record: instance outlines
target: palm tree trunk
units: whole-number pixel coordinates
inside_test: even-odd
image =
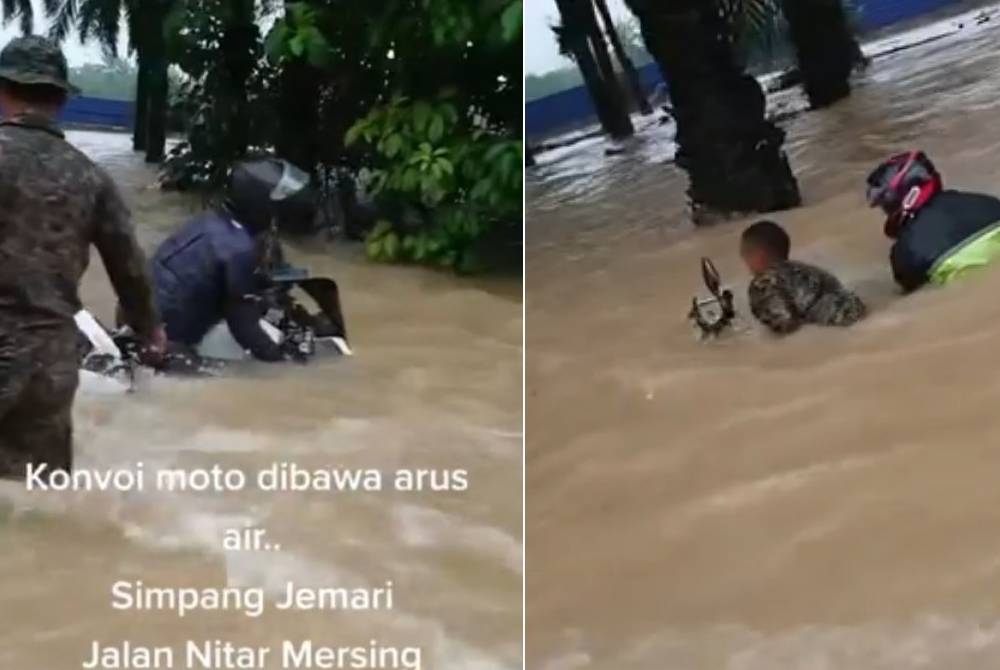
[[[304,59],[295,59],[284,63],[279,78],[278,114],[282,121],[278,128],[277,139],[277,148],[280,155],[301,168],[311,172],[319,161],[320,145],[310,139],[315,136],[319,121],[319,104],[303,105],[302,100],[319,100],[322,79],[319,73]]]
[[[634,130],[627,109],[616,99],[608,81],[602,77],[599,66],[591,48],[589,40],[583,40],[575,58],[585,83],[593,99],[598,116],[603,128],[612,138],[619,139],[634,135]]]
[[[302,169],[312,172],[319,162],[320,144],[310,139],[316,135],[319,123],[319,104],[300,104],[304,100],[320,100],[322,75],[305,59],[300,58],[284,61],[278,80],[277,113],[282,122],[277,127],[276,147],[278,154]],[[294,12],[294,0],[285,0],[284,10],[286,17]]]
[[[169,99],[169,89],[168,64],[165,56],[156,56],[152,59],[150,76],[150,88],[147,130],[146,163],[161,163],[165,156],[166,128]]]
[[[169,64],[166,52],[166,42],[164,31],[165,12],[160,8],[156,9],[161,12],[160,20],[150,22],[150,29],[146,39],[145,49],[148,59],[148,93],[146,163],[159,163],[165,158],[166,129],[169,100],[169,78],[168,74]]]
[[[634,134],[634,130],[622,90],[622,85],[609,53],[608,43],[600,26],[591,0],[577,0],[582,16],[586,22],[586,30],[600,75],[605,84],[604,88],[609,94],[608,104],[612,106],[612,117],[615,123],[615,131],[612,136],[618,138],[628,137]]]
[[[565,44],[581,72],[584,81],[595,107],[599,119],[604,130],[613,138],[622,138],[630,136],[635,133],[627,109],[621,102],[621,96],[614,93],[619,89],[616,79],[607,80],[602,75],[593,47],[591,37],[596,26],[591,7],[589,12],[579,0],[556,0],[564,28]],[[588,12],[592,20],[588,22],[587,18]]]
[[[828,106],[850,94],[850,76],[855,65],[859,48],[852,34],[841,0],[782,0],[782,8],[789,25],[792,41],[795,47],[806,93],[813,108],[820,108]]]
[[[148,122],[149,90],[149,78],[148,65],[141,50],[137,50],[137,72],[136,91],[134,111],[133,138],[133,150],[139,152],[146,151]]]
[[[782,148],[785,133],[765,118],[765,99],[759,83],[737,65],[729,25],[715,0],[679,0],[669,3],[652,0],[625,0],[639,21],[645,43],[659,65],[668,83],[677,125],[677,164],[689,173],[689,194],[696,223],[710,222],[719,215],[787,209],[800,204],[799,189]]]
[[[625,75],[633,96],[640,112],[645,115],[649,115],[654,112],[649,102],[648,97],[642,87],[637,70],[624,47],[611,17],[606,0],[593,0],[603,23],[604,30],[609,38],[613,49]]]
[[[620,82],[609,52],[608,43],[600,26],[591,0],[576,0],[579,7],[580,16],[584,22],[584,29],[588,37],[602,79],[606,81],[610,90],[617,92],[620,87]]]
[[[250,142],[250,114],[248,108],[247,83],[252,76],[256,60],[259,55],[256,48],[259,36],[259,30],[255,22],[255,0],[230,0],[231,4],[230,22],[224,28],[221,40],[222,49],[226,63],[226,84],[228,101],[231,106],[229,112],[226,156],[233,160],[245,156]]]

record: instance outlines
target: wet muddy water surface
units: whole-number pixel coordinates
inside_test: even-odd
[[[801,185],[805,206],[772,216],[792,234],[793,256],[831,269],[870,304],[872,316],[849,331],[811,328],[780,341],[747,323],[746,276],[737,256],[738,236],[749,219],[696,230],[687,223],[684,176],[669,164],[669,126],[648,131],[622,156],[582,159],[571,151],[544,156],[528,181],[527,324],[528,667],[548,670],[688,670],[988,668],[1000,657],[1000,303],[1000,271],[989,271],[953,287],[900,298],[893,285],[879,215],[863,205],[864,177],[890,153],[921,146],[936,160],[948,186],[1000,194],[1000,47],[1000,26],[989,24],[875,60],[849,99],[826,111],[803,114],[785,122],[788,153]],[[700,286],[699,258],[709,255],[737,294],[744,322],[739,332],[712,343],[698,343],[684,316]]]
[[[294,462],[305,468],[466,469],[470,488],[465,493],[264,493],[254,488],[236,493],[92,493],[29,501],[7,489],[17,506],[0,501],[0,622],[0,667],[11,670],[68,670],[80,667],[95,639],[110,643],[125,639],[148,645],[181,645],[188,639],[224,639],[239,644],[264,645],[309,638],[320,644],[422,646],[425,668],[511,670],[521,667],[521,361],[522,315],[520,282],[508,280],[471,281],[413,268],[377,266],[364,260],[357,246],[317,242],[289,246],[290,260],[339,282],[355,358],[317,360],[307,366],[252,365],[233,377],[204,380],[158,380],[132,396],[79,395],[75,413],[78,463],[83,468],[131,467],[240,468],[250,474],[275,462]],[[272,612],[255,619],[239,613],[197,612],[180,619],[170,614],[115,611],[110,607],[111,582],[121,579],[168,587],[252,586],[278,593],[289,580],[305,586],[371,587],[394,581],[395,609],[381,612]],[[110,170],[132,207],[141,242],[148,250],[196,210],[198,202],[150,187],[156,175],[129,151],[130,137],[73,131],[68,138]],[[265,527],[280,553],[223,553],[222,531],[247,524]],[[82,289],[85,303],[105,321],[112,321],[114,300],[96,253]]]

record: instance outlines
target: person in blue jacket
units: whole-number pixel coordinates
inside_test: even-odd
[[[884,226],[885,235],[893,240],[890,258],[893,276],[904,292],[910,292],[928,284],[943,285],[992,263],[1000,258],[1000,199],[990,195],[944,188],[941,176],[929,158],[922,151],[912,151],[891,157],[876,168],[867,178],[867,199],[870,206],[881,208],[887,216]]]
[[[282,361],[289,357],[281,345],[273,340],[261,325],[262,311],[258,297],[264,286],[263,259],[263,237],[272,231],[272,222],[283,217],[313,217],[316,211],[316,202],[307,174],[285,161],[274,159],[260,159],[239,163],[232,169],[225,199],[221,205],[198,215],[159,246],[151,260],[156,300],[170,342],[193,349],[217,323],[224,321],[236,341],[256,359],[264,361]]]

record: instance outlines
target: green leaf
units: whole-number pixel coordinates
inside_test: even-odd
[[[317,28],[313,27],[307,31],[307,61],[316,68],[323,68],[329,65],[332,61],[332,51],[328,42],[321,32]]]
[[[417,169],[411,168],[407,168],[403,174],[402,181],[402,188],[404,191],[411,192],[416,191],[420,183],[420,175]]]
[[[432,113],[432,107],[427,103],[422,101],[416,103],[413,108],[413,115],[414,127],[419,133],[423,133],[426,129]]]
[[[454,104],[448,103],[440,104],[439,111],[452,125],[458,121],[459,116],[457,108]]]
[[[306,1],[288,4],[288,12],[296,25],[302,25],[308,23],[312,17],[311,9]]]
[[[383,237],[392,232],[393,226],[391,222],[382,218],[376,224],[369,235],[369,239],[377,239]]]
[[[383,171],[378,171],[373,175],[372,182],[372,191],[375,195],[385,190],[387,183],[387,174]]]
[[[279,20],[274,26],[267,36],[265,44],[265,50],[269,58],[273,61],[277,61],[287,53],[287,42],[290,31],[286,23]]]
[[[488,179],[482,179],[473,188],[470,194],[470,197],[475,200],[481,200],[487,197],[490,193],[493,187],[492,181]]]
[[[382,238],[376,239],[369,239],[365,245],[366,255],[373,260],[382,260]]]
[[[487,150],[484,156],[484,161],[491,162],[495,160],[506,151],[508,150],[508,143],[504,142],[500,142],[493,145]]]
[[[435,115],[431,121],[428,130],[428,137],[432,142],[436,143],[440,141],[444,134],[444,118],[439,115]]]
[[[350,127],[345,136],[345,146],[353,146],[361,138],[366,126],[364,121],[360,120]]]
[[[383,247],[384,258],[390,261],[396,260],[398,258],[400,250],[400,238],[394,233],[390,233],[384,238]]]
[[[388,158],[393,158],[399,153],[403,146],[403,138],[398,134],[394,133],[385,140],[383,152]]]
[[[500,160],[499,165],[501,170],[501,174],[505,177],[509,177],[514,172],[520,173],[522,169],[522,164],[517,155],[509,151],[503,154]]]
[[[520,39],[522,31],[523,11],[522,0],[514,0],[503,12],[501,16],[501,22],[503,39],[507,42],[512,42]]]
[[[305,51],[306,45],[302,34],[297,34],[289,41],[289,48],[292,54],[298,57],[302,56]]]
[[[429,250],[428,241],[426,235],[421,235],[418,237],[414,238],[414,242],[413,259],[418,262],[422,262],[427,258]]]

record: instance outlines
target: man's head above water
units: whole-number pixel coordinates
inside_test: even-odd
[[[743,260],[750,272],[754,275],[760,275],[775,263],[788,259],[790,251],[790,239],[786,231],[779,225],[771,221],[764,220],[755,223],[745,229],[741,236],[740,253]]]
[[[68,81],[68,69],[65,57],[57,44],[49,39],[37,36],[27,36],[11,40],[0,52],[0,107],[6,118],[32,113],[54,118],[66,102],[69,96],[78,92]]]
[[[287,161],[274,158],[261,158],[242,161],[232,168],[223,206],[233,218],[255,236],[269,231],[273,222],[280,227],[283,220],[303,219],[311,222],[317,213],[317,196],[308,174]]]
[[[884,233],[891,238],[896,238],[909,218],[930,201],[943,187],[942,178],[933,163],[924,152],[916,150],[895,155],[884,161],[870,173],[866,181],[866,199],[870,207],[880,207],[887,216],[884,226]]]

